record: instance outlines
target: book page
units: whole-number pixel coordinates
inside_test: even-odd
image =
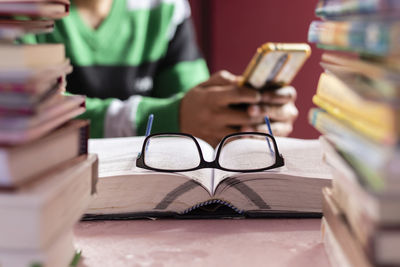
[[[267,178],[270,177],[276,178],[280,176],[288,176],[329,179],[332,178],[326,173],[330,173],[328,166],[322,162],[322,154],[320,145],[318,140],[308,140],[280,137],[276,137],[279,152],[281,153],[286,164],[282,167],[257,173],[252,173],[252,178],[255,174],[259,174],[258,176]],[[230,177],[245,177],[249,173],[228,172],[216,170],[214,176],[215,181],[213,187],[216,188],[219,183],[223,180]],[[259,140],[253,140],[249,143],[249,139],[240,139],[231,143],[236,143],[235,146],[241,149],[245,148],[251,150],[258,141],[260,146],[265,145],[265,141]],[[268,160],[270,159],[261,158],[256,154],[247,153],[246,156],[251,156],[255,166],[259,160]],[[241,162],[240,156],[231,159],[232,161],[237,160],[237,165],[240,166]]]
[[[133,175],[137,174],[144,175],[154,175],[154,171],[144,169],[136,167],[136,160],[138,155],[142,148],[145,137],[125,137],[123,138],[114,138],[92,139],[89,140],[89,153],[96,153],[99,157],[99,177],[103,177],[123,175]],[[173,176],[182,175],[197,181],[210,192],[211,190],[212,169],[202,169],[196,171],[176,173],[162,173],[164,174]],[[209,160],[213,158],[214,151],[212,147],[202,140],[198,140],[202,150],[205,159]],[[176,143],[170,145],[172,145],[178,154],[185,152],[179,151],[185,148]],[[161,165],[169,164],[167,162],[162,162]]]

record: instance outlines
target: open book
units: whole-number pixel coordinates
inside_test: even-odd
[[[127,138],[93,139],[89,140],[89,153],[97,153],[99,157],[99,179],[97,193],[87,211],[87,218],[100,218],[145,217],[171,215],[175,216],[186,215],[206,214],[250,216],[266,216],[276,214],[288,216],[311,216],[320,215],[322,210],[322,188],[331,184],[331,176],[329,167],[322,162],[321,152],[318,140],[304,140],[289,138],[276,138],[280,153],[284,156],[285,166],[267,171],[251,173],[228,172],[211,169],[202,169],[190,172],[172,173],[165,173],[146,170],[136,167],[136,158],[142,147],[144,137],[129,137]],[[202,140],[198,140],[200,144],[205,160],[209,161],[213,160],[215,151],[211,146]],[[247,139],[234,141],[236,146],[246,146]]]

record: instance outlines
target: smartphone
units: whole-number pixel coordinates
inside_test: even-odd
[[[311,49],[309,45],[305,43],[276,43],[268,42],[259,47],[256,53],[247,67],[243,75],[243,79],[240,81],[240,85],[250,87],[259,90],[281,87],[285,85],[290,84],[307,59],[311,54]]]

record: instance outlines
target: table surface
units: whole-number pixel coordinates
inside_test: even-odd
[[[78,267],[90,266],[213,266],[330,266],[321,240],[320,219],[222,219],[220,220],[154,220],[104,221],[80,222],[74,229],[76,247],[82,250],[82,258]]]

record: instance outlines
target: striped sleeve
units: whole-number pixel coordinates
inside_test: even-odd
[[[170,39],[167,51],[165,56],[162,60],[156,76],[154,80],[154,89],[152,97],[143,97],[138,107],[136,117],[137,133],[142,136],[145,131],[148,115],[153,113],[157,121],[153,124],[153,133],[165,131],[172,132],[180,131],[179,120],[179,114],[180,102],[183,97],[185,92],[206,80],[209,76],[209,72],[206,64],[198,48],[196,41],[194,28],[190,16],[190,8],[186,1],[179,1],[174,12],[170,33],[173,33]]]

